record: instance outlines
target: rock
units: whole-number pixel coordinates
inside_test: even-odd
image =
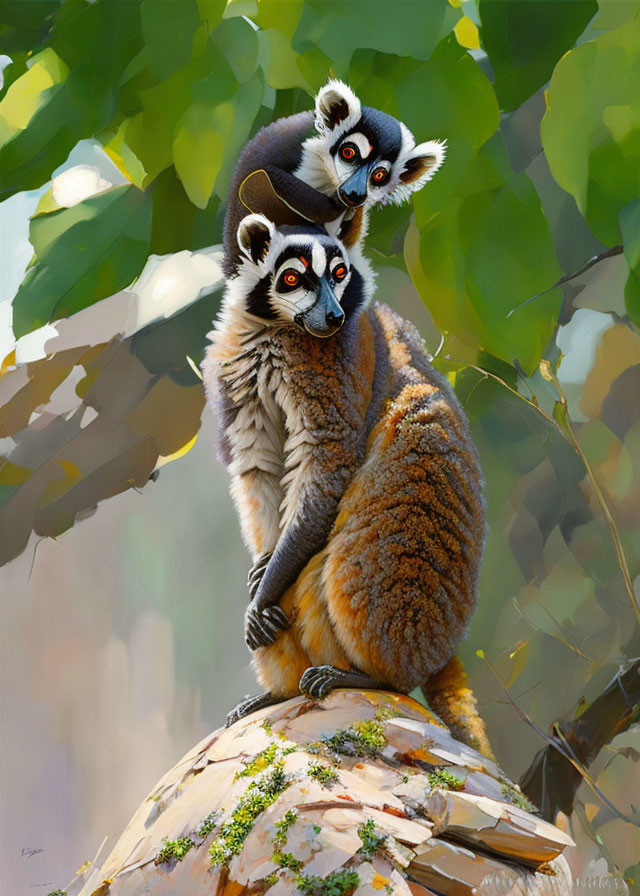
[[[385,692],[338,690],[320,703],[299,697],[261,711],[204,739],[162,778],[137,811],[106,860],[68,887],[69,896],[233,896],[251,893],[363,896],[383,893],[412,894],[539,894],[558,896],[571,893],[569,870],[560,853],[572,842],[566,834],[527,811],[527,800],[496,764],[457,742],[430,712],[410,698]]]

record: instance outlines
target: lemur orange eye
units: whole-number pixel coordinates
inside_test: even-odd
[[[375,169],[372,175],[372,179],[374,183],[379,185],[384,183],[388,177],[388,171],[385,167],[380,167]]]
[[[283,279],[286,286],[291,287],[295,287],[298,283],[300,278],[298,272],[293,269],[289,269],[284,272]]]
[[[337,281],[341,281],[346,277],[347,273],[347,267],[343,264],[339,264],[333,271],[333,276]]]
[[[342,159],[349,162],[353,161],[356,157],[357,152],[353,144],[347,143],[340,148],[340,154]]]

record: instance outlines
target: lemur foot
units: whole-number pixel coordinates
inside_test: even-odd
[[[245,614],[245,642],[251,651],[259,648],[268,646],[275,642],[280,632],[288,628],[290,624],[288,617],[278,605],[260,609],[252,601]]]
[[[388,687],[369,676],[356,670],[343,670],[331,665],[321,665],[308,668],[303,674],[299,683],[299,688],[301,693],[311,699],[321,700],[337,687],[354,688],[388,689]]]
[[[249,571],[247,582],[248,587],[251,598],[253,598],[261,582],[272,554],[271,552],[266,552],[260,555]]]
[[[226,717],[225,727],[229,727],[236,722],[252,713],[269,706],[280,702],[280,699],[273,696],[270,692],[251,697],[249,696],[240,702],[234,709],[230,711]]]

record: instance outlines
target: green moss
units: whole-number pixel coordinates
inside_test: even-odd
[[[283,818],[279,821],[275,822],[275,826],[277,831],[273,839],[273,842],[276,847],[281,847],[285,845],[287,841],[288,830],[298,820],[298,813],[290,809],[285,814]]]
[[[266,876],[263,881],[267,889],[276,884],[278,880],[278,872],[273,872]]]
[[[438,788],[446,790],[457,791],[464,789],[464,781],[446,770],[441,768],[436,768],[428,773],[428,778],[431,788]]]
[[[234,780],[244,777],[252,777],[263,771],[273,763],[278,753],[278,746],[275,744],[271,744],[257,755],[254,760],[248,763],[243,770],[236,773]]]
[[[246,839],[259,815],[275,802],[280,794],[289,784],[284,773],[282,761],[278,761],[259,779],[250,784],[226,823],[222,827],[221,832],[210,848],[211,864],[219,866],[227,866],[233,856],[240,854]]]
[[[304,863],[300,860],[296,859],[291,853],[284,853],[280,851],[276,851],[273,855],[271,860],[279,866],[279,868],[288,869],[297,874],[302,868]]]
[[[409,776],[407,775],[403,775],[402,778],[402,783],[408,783],[409,779]]]
[[[307,745],[307,749],[309,752],[334,754],[334,756],[345,755],[364,757],[369,756],[376,756],[387,744],[383,723],[377,720],[357,722],[347,729],[338,729],[333,736],[324,736],[321,741]]]
[[[272,724],[270,720],[267,717],[261,724],[261,726],[269,736],[273,736]]]
[[[181,861],[195,844],[193,840],[187,837],[183,837],[173,841],[163,838],[164,845],[155,860],[156,864],[168,863],[173,860]]]
[[[509,799],[511,803],[524,811],[531,812],[535,812],[535,807],[527,797],[523,794],[521,790],[514,785],[507,784],[505,783],[501,788],[502,794]]]
[[[320,834],[321,828],[319,825],[315,824],[313,826],[313,830],[316,835]]]
[[[334,769],[329,766],[321,765],[319,762],[309,761],[307,768],[309,776],[318,781],[325,786],[329,787],[338,780],[338,775]]]
[[[57,889],[55,890],[50,892],[47,896],[67,896],[67,891],[61,890],[62,889]]]
[[[360,885],[359,875],[354,871],[346,871],[336,871],[324,878],[316,876],[305,876],[299,875],[296,881],[299,891],[310,896],[346,896],[351,893]]]
[[[382,706],[377,708],[374,714],[376,720],[380,721],[384,721],[402,715],[401,711],[395,707],[391,706]]]
[[[195,832],[198,837],[204,839],[214,830],[217,825],[217,822],[221,814],[219,810],[215,810],[208,815],[206,817],[198,826]]]
[[[364,824],[359,826],[358,830],[358,834],[363,844],[359,851],[365,858],[370,859],[383,847],[388,838],[388,834],[377,834],[374,821],[370,819]]]

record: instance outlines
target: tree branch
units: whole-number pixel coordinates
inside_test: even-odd
[[[551,286],[545,290],[529,298],[512,309],[509,312],[506,316],[507,318],[511,317],[513,313],[519,310],[533,301],[545,295],[554,289],[568,282],[582,274],[601,261],[611,257],[619,255],[623,253],[623,245],[617,245],[591,258],[581,267],[572,273],[568,274],[561,278]]]
[[[602,748],[612,740],[614,736],[626,730],[634,720],[640,708],[640,660],[636,660],[623,671],[618,673],[596,700],[572,722],[559,722],[554,725],[553,743],[538,752],[529,768],[520,779],[520,787],[540,809],[544,819],[553,820],[560,809],[568,816],[572,811],[575,795],[583,779],[582,775],[563,753],[570,753],[581,766],[586,767],[592,763]]]

